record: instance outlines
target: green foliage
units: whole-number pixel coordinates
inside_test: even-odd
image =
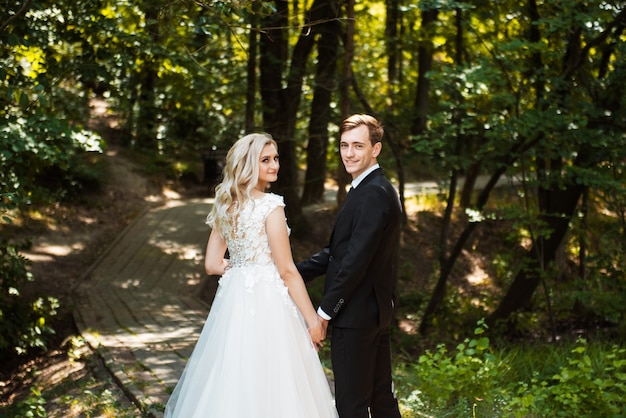
[[[74,131],[65,122],[46,117],[26,118],[19,118],[5,126],[0,137],[0,187],[7,192],[7,200],[19,207],[29,204],[44,203],[68,193],[74,193],[81,179],[93,182],[84,165],[79,164],[82,154],[89,151],[101,151],[100,137],[88,131]]]
[[[34,418],[38,417],[43,418],[47,417],[48,415],[45,409],[46,401],[40,390],[32,386],[30,389],[31,394],[25,399],[18,402],[17,405],[6,412],[0,412],[0,418]]]
[[[492,350],[488,337],[484,337],[485,325],[480,322],[474,337],[458,344],[455,351],[451,352],[441,343],[434,352],[427,350],[416,363],[402,364],[397,368],[395,380],[401,396],[400,403],[407,417],[431,416],[440,417],[474,416],[479,417],[597,417],[623,417],[626,406],[626,349],[615,346],[609,347],[599,344],[590,347],[584,339],[579,339],[571,350],[568,345],[538,346]]]
[[[567,365],[559,368],[558,372],[551,376],[540,376],[536,372],[530,382],[520,382],[514,396],[509,403],[509,410],[517,417],[534,416],[575,417],[623,417],[626,410],[626,349],[615,346],[603,352],[595,362],[589,355],[587,343],[584,339],[580,339],[572,350]]]
[[[90,389],[86,388],[77,397],[67,396],[62,397],[61,402],[72,410],[80,410],[88,417],[125,417],[130,418],[138,416],[135,409],[130,410],[121,406],[112,392],[107,389],[101,390]],[[97,382],[88,382],[83,386],[89,386],[89,384],[94,384]]]
[[[406,399],[406,403],[410,409],[428,413],[438,417],[451,416],[471,416],[473,408],[482,411],[478,416],[496,416],[499,408],[500,392],[497,381],[508,374],[508,366],[503,362],[498,360],[491,352],[489,340],[484,334],[487,327],[484,322],[480,321],[475,331],[475,338],[467,339],[457,345],[455,353],[450,353],[444,344],[439,344],[434,352],[428,350],[420,356],[416,365],[409,366],[416,375],[418,390],[411,393]]]
[[[536,14],[511,2],[474,4],[461,15],[435,2],[428,5],[440,11],[430,33],[421,34],[433,45],[435,60],[428,76],[430,107],[427,130],[411,137],[413,150],[420,155],[426,155],[446,179],[452,172],[461,175],[476,169],[491,175],[496,173],[523,178],[519,199],[508,202],[488,201],[486,207],[476,200],[460,219],[470,224],[492,217],[514,221],[512,247],[501,245],[497,253],[492,258],[508,264],[498,266],[505,280],[500,283],[504,289],[523,272],[529,277],[540,279],[543,299],[558,290],[557,280],[574,276],[563,266],[578,262],[573,251],[567,253],[567,262],[559,262],[551,249],[542,246],[547,238],[564,233],[557,228],[567,211],[560,195],[574,197],[582,185],[606,198],[595,202],[594,210],[613,211],[610,222],[617,233],[610,238],[618,245],[586,247],[589,276],[605,283],[590,290],[583,279],[567,283],[578,292],[597,293],[597,302],[586,306],[598,306],[600,315],[612,319],[612,325],[623,322],[623,315],[614,309],[623,299],[623,276],[624,168],[626,153],[623,122],[626,114],[624,87],[624,55],[626,51],[622,30],[607,29],[624,18],[620,8],[593,1],[584,7],[562,3],[538,3]],[[581,247],[580,240],[600,239],[589,224],[574,232],[572,247]],[[617,291],[616,303],[599,306],[611,291]],[[565,317],[573,308],[571,303],[557,312]],[[442,241],[449,240],[448,252],[457,244],[451,234]],[[532,305],[535,311],[546,307],[546,300]],[[529,306],[531,302],[517,295],[520,305]],[[453,267],[444,265],[443,271],[453,271]],[[594,299],[588,294],[578,301]],[[603,267],[597,269],[595,263],[600,260]],[[584,49],[596,42],[597,48]]]
[[[32,274],[27,270],[28,260],[18,253],[26,246],[24,245],[16,247],[3,240],[0,244],[0,359],[6,359],[15,354],[24,355],[35,349],[39,350],[46,349],[46,338],[54,332],[50,325],[50,319],[55,315],[59,306],[58,300],[52,297],[38,297],[27,299],[21,295],[20,289],[28,282],[33,280]]]
[[[101,152],[103,147],[102,138],[84,127],[89,115],[87,98],[76,81],[83,76],[76,71],[91,67],[81,65],[81,59],[74,59],[74,55],[83,52],[71,35],[72,29],[70,16],[81,16],[81,13],[64,15],[58,7],[33,7],[0,34],[0,98],[0,189],[4,193],[0,209],[5,216],[6,211],[35,203],[46,202],[72,188],[70,183],[51,191],[45,183],[54,177],[71,179],[75,170],[77,158],[87,152]]]
[[[602,221],[592,221],[592,226],[586,228],[584,232],[584,239],[591,243],[587,248],[584,266],[584,277],[579,277],[578,272],[563,276],[569,280],[555,282],[553,296],[556,312],[560,315],[559,320],[566,320],[568,316],[574,318],[578,323],[587,328],[603,328],[614,335],[623,337],[626,333],[626,313],[624,309],[626,302],[626,273],[623,268],[625,264],[624,255],[626,251],[625,244],[619,232],[614,230],[615,224],[611,219]],[[575,259],[578,254],[579,248],[574,245],[579,243],[572,238],[570,242],[572,253],[571,258]],[[579,231],[579,226],[574,226],[574,231]]]
[[[78,26],[86,29],[75,34],[91,47],[91,59],[100,71],[91,77],[90,87],[97,86],[97,92],[107,97],[117,114],[121,115],[127,143],[141,149],[172,156],[192,150],[197,152],[215,146],[226,150],[243,131],[245,85],[245,69],[247,34],[245,17],[250,14],[243,4],[234,5],[227,2],[211,2],[206,4],[185,2],[168,3],[159,1],[145,4],[107,3],[105,8],[83,8],[83,17],[76,16]],[[80,25],[80,19],[89,20],[89,26]]]

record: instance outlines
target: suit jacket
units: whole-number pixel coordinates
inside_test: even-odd
[[[324,295],[320,305],[323,311],[330,316],[332,325],[336,327],[359,328],[374,326],[386,327],[391,324],[394,312],[394,296],[398,267],[398,254],[401,218],[401,208],[397,192],[383,174],[382,169],[378,168],[371,173],[353,190],[347,196],[335,219],[335,223],[329,244],[321,251],[310,258],[297,264],[298,269],[306,282],[325,274]]]

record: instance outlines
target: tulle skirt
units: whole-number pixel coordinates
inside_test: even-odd
[[[317,353],[312,344],[302,316],[298,312],[274,266],[255,265],[247,267],[233,267],[222,276],[212,307],[194,350],[166,406],[165,418],[316,418],[337,417],[334,401]]]

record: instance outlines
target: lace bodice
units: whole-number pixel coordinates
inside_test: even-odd
[[[268,265],[273,263],[267,235],[265,229],[265,221],[270,213],[276,208],[284,205],[283,197],[269,193],[260,198],[247,200],[243,203],[243,207],[236,219],[230,220],[224,224],[224,238],[227,244],[229,251],[231,265],[241,267],[253,264]]]

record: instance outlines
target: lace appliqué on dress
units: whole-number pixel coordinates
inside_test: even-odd
[[[241,267],[253,264],[268,265],[273,263],[266,232],[265,231],[265,222],[269,214],[278,206],[284,206],[283,200],[279,196],[268,194],[260,198],[247,200],[243,205],[236,218],[232,219],[225,223],[224,228],[224,237],[228,245],[230,256],[230,261],[232,265]]]
[[[283,197],[269,193],[260,198],[247,200],[236,217],[225,222],[223,228],[224,238],[227,244],[230,256],[230,266],[219,281],[220,286],[226,286],[229,280],[242,280],[246,293],[253,293],[255,287],[259,281],[266,281],[276,285],[275,289],[297,317],[298,312],[296,307],[289,295],[288,290],[278,273],[274,264],[265,227],[265,222],[270,213],[279,206],[285,207]],[[252,316],[255,311],[251,311]]]

